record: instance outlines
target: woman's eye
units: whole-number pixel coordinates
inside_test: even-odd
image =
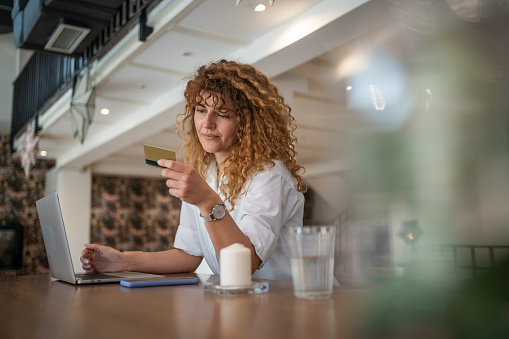
[[[215,111],[217,112],[217,116],[223,118],[225,118],[226,119],[231,117],[231,115],[229,111],[227,110],[217,110],[219,111]]]
[[[195,108],[195,112],[200,113],[206,113],[206,110],[204,109],[199,108]]]

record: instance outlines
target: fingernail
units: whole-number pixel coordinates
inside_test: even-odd
[[[162,165],[162,160],[158,160],[157,163],[160,165]]]
[[[85,264],[89,264],[89,261],[87,260],[84,261]]]

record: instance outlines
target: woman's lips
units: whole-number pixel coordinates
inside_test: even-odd
[[[206,139],[211,140],[217,138],[217,136],[216,135],[206,134],[202,134],[202,136]]]

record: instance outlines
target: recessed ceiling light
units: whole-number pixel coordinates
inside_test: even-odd
[[[261,3],[257,5],[256,3],[251,3],[249,6],[256,11],[264,11],[266,8],[266,6],[262,4]],[[240,4],[242,0],[236,0],[235,5],[236,7]],[[274,2],[274,0],[268,0],[269,3],[271,7],[273,6]]]
[[[265,11],[266,7],[266,6],[262,4],[258,4],[254,9],[256,12],[260,12]]]
[[[41,156],[43,157],[47,156],[47,151],[43,150],[41,150],[40,153]]]
[[[100,113],[103,115],[108,115],[110,113],[109,109],[105,108],[104,108],[100,110]]]
[[[351,86],[347,86],[346,89],[348,91],[352,90],[353,87]]]

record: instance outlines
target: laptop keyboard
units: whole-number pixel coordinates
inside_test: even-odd
[[[120,276],[114,276],[105,274],[97,273],[87,274],[89,273],[78,273],[80,274],[76,274],[76,278],[78,278],[82,280],[94,280],[98,279],[117,278],[124,278]]]

